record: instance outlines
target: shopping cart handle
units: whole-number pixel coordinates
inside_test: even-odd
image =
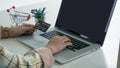
[[[8,10],[7,8],[7,12],[10,12],[11,9],[15,9],[15,6],[10,7]]]

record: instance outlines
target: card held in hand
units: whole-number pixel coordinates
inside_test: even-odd
[[[35,24],[35,28],[43,32],[46,32],[51,25],[52,24],[47,23],[43,21],[39,21]]]

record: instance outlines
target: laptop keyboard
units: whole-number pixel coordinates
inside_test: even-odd
[[[88,46],[90,45],[83,42],[77,40],[71,37],[59,32],[54,30],[55,31],[51,31],[46,33],[40,34],[42,36],[48,39],[50,39],[54,36],[60,35],[61,36],[66,36],[70,38],[73,45],[74,46],[67,46],[66,48],[71,50],[75,52],[77,50],[79,50]]]

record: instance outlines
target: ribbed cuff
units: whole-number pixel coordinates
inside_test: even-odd
[[[41,47],[43,48],[38,48],[34,50],[37,51],[41,56],[44,63],[44,68],[48,68],[51,67],[55,60],[52,54],[51,50],[45,47]]]

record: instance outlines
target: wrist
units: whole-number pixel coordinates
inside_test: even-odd
[[[35,51],[40,52],[41,52],[41,49],[44,49],[44,51],[48,51],[49,52],[53,55],[53,53],[51,49],[45,46],[45,47],[38,48],[34,49]]]
[[[48,45],[44,47],[50,50],[52,54],[55,54],[56,52],[55,48],[53,46],[49,45]]]
[[[44,68],[48,68],[49,67],[53,64],[55,60],[53,55],[50,49],[46,47],[43,47],[39,48],[33,50],[38,53],[38,55],[39,53],[42,58],[44,64]]]
[[[4,38],[2,39],[7,38],[9,37],[9,32],[10,28],[6,27],[2,27],[1,30],[1,38]]]

